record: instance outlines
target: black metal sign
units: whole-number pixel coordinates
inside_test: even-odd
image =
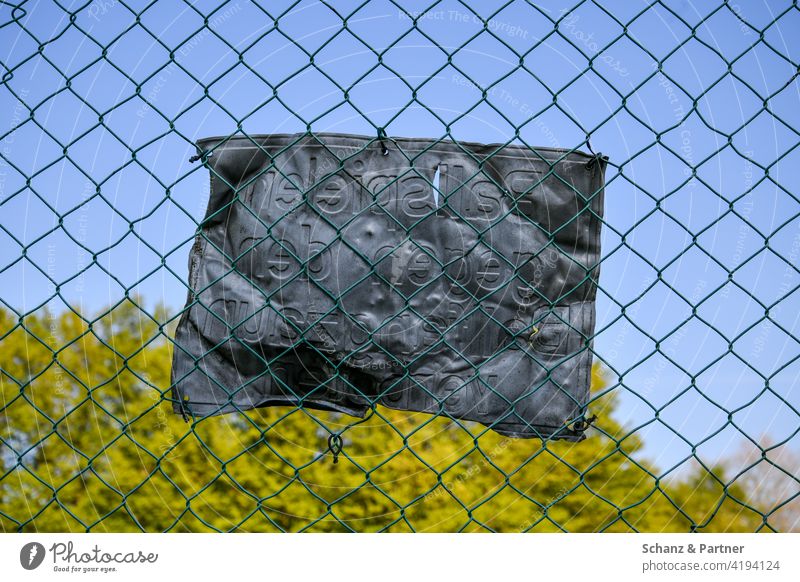
[[[334,134],[305,134],[205,139],[197,147],[212,176],[209,206],[190,255],[190,293],[176,333],[172,377],[176,412],[199,417],[272,405],[302,406],[363,416],[374,404],[480,422],[507,436],[581,439],[589,390],[605,158],[578,152],[421,139],[383,139]]]

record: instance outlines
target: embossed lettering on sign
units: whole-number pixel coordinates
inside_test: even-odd
[[[319,408],[363,417],[373,407],[384,406],[478,422],[508,436],[580,440],[589,389],[597,266],[599,261],[604,159],[575,151],[398,138],[381,143],[371,137],[319,134],[200,140],[198,145],[213,176],[210,204],[190,256],[191,293],[176,332],[172,375],[175,410],[199,417],[277,405]]]

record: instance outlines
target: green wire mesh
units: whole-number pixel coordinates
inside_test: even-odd
[[[771,39],[770,31],[798,17],[797,2],[785,3],[764,25],[748,22],[739,6],[726,2],[706,7],[700,19],[688,20],[666,2],[646,3],[622,15],[598,2],[581,2],[562,12],[511,0],[487,11],[470,2],[435,2],[412,9],[400,2],[387,2],[405,32],[377,49],[352,29],[367,4],[313,3],[335,22],[317,48],[309,49],[285,22],[305,3],[248,2],[269,24],[243,42],[217,30],[243,7],[231,1],[204,9],[185,1],[179,8],[198,19],[169,42],[150,30],[153,15],[167,2],[138,3],[111,0],[49,7],[62,23],[57,33],[44,37],[29,16],[29,3],[2,3],[0,32],[23,47],[3,67],[1,88],[12,115],[1,130],[3,173],[16,176],[0,190],[3,284],[12,284],[21,263],[44,280],[48,296],[23,310],[3,294],[0,318],[0,527],[9,531],[788,531],[799,527],[800,461],[789,445],[800,428],[792,393],[775,387],[779,374],[797,361],[796,328],[775,315],[782,305],[793,306],[798,250],[777,245],[778,234],[798,216],[791,178],[782,183],[773,169],[797,147],[797,129],[774,113],[770,102],[795,85],[799,63]],[[174,158],[175,178],[156,170],[148,146],[170,138],[190,149],[193,138],[181,130],[183,120],[202,102],[229,116],[231,135],[248,135],[244,128],[270,107],[283,106],[311,136],[325,117],[343,107],[379,139],[403,131],[403,114],[419,107],[439,124],[440,139],[459,139],[452,127],[481,106],[505,124],[506,142],[537,147],[523,136],[533,126],[546,141],[558,142],[557,132],[541,121],[553,109],[582,131],[572,150],[590,150],[602,125],[628,115],[649,129],[650,142],[609,160],[606,195],[637,185],[652,208],[623,228],[606,218],[603,227],[615,236],[604,244],[602,263],[625,251],[651,268],[640,289],[616,292],[601,276],[599,286],[619,314],[597,327],[597,339],[623,320],[642,337],[641,360],[626,368],[618,364],[611,349],[596,349],[593,373],[592,422],[583,443],[507,439],[479,425],[438,415],[412,414],[375,405],[364,420],[300,407],[277,407],[186,421],[171,411],[170,367],[179,308],[151,304],[138,285],[157,272],[185,281],[184,262],[203,210],[187,205],[178,192],[205,169]],[[717,151],[699,152],[685,163],[685,178],[661,192],[645,188],[631,167],[655,145],[685,161],[686,155],[666,137],[694,116],[703,119],[700,101],[731,77],[751,89],[761,104],[740,126],[722,131],[703,121],[723,142]],[[689,293],[668,281],[667,272],[680,257],[658,262],[636,242],[653,216],[672,217],[668,202],[688,193],[698,181],[724,201],[708,224],[698,229],[673,218],[690,240],[684,253],[701,252],[727,275],[719,286],[703,281]],[[736,334],[716,330],[727,348],[711,361],[688,366],[677,359],[671,343],[686,323],[704,320],[703,304],[729,291],[728,282],[759,306],[760,316]],[[729,264],[704,248],[704,233],[729,218],[749,226],[790,276],[769,302],[737,279],[756,253]],[[789,134],[794,146],[766,161],[737,150],[752,176],[748,189],[732,200],[702,176],[701,166],[732,148],[739,131],[758,131],[757,116],[766,113]],[[701,374],[731,355],[757,375],[760,388],[752,398],[733,407],[720,404],[704,391]],[[791,338],[791,358],[769,375],[748,364],[735,342],[767,322]],[[705,79],[699,91],[684,89],[663,65],[690,42],[702,45],[726,64],[719,79]],[[606,79],[613,100],[606,116],[587,125],[559,100],[580,78]],[[764,182],[786,194],[794,205],[782,223],[764,230],[735,204]],[[551,88],[531,62],[537,48],[557,40],[573,47],[580,63],[573,80]],[[114,175],[132,169],[158,186],[159,202],[136,218],[111,194]],[[768,50],[793,72],[766,95],[737,74],[735,64],[756,50]],[[686,375],[687,386],[665,400],[631,377],[640,363],[657,354]],[[276,82],[250,63],[261,42],[270,37],[302,52],[305,64]],[[489,82],[478,81],[461,60],[477,42],[489,38],[519,62]],[[376,70],[389,75],[409,91],[410,100],[385,95],[395,106],[382,118],[360,107],[356,94]],[[704,415],[686,411],[687,422],[676,428],[663,420],[667,410],[688,393],[700,395],[728,418],[719,430],[700,438],[690,429],[706,423]],[[524,106],[522,122],[503,110],[501,82],[516,73],[538,82],[549,96],[540,108]],[[320,62],[320,55],[346,33],[359,42],[370,63],[343,82]],[[426,85],[441,74],[451,76],[457,88],[477,90],[478,99],[449,118],[425,102]],[[640,302],[654,295],[662,285],[681,298],[688,312],[667,314],[669,329],[655,333],[636,323]],[[657,55],[632,32],[638,21],[657,11],[681,23],[686,34]],[[441,53],[442,63],[431,67],[426,78],[409,78],[391,58],[407,34]],[[293,111],[291,80],[310,71],[331,85],[335,100],[308,113]],[[163,48],[164,62],[145,77],[130,75],[113,52],[129,38]],[[790,417],[790,431],[771,442],[743,430],[737,415],[753,404]],[[51,117],[43,116],[50,98],[70,96],[97,120],[66,140]],[[107,309],[87,308],[64,290],[97,272],[124,291]],[[168,204],[194,222],[171,249],[159,248],[155,234],[144,232],[148,219]],[[127,226],[123,237],[106,245],[90,245],[83,220],[92,204],[102,204]],[[128,80],[131,91],[112,99],[77,89],[81,73],[100,62]],[[660,84],[674,105],[671,123],[657,128],[631,104],[648,81]],[[621,40],[647,54],[652,72],[624,91],[607,78],[628,73],[623,62],[607,54]],[[66,207],[55,202],[54,182],[44,189],[39,181],[60,163],[70,163],[85,184],[77,204]],[[97,167],[85,164],[81,141],[100,128],[123,146],[124,158]],[[720,15],[734,16],[749,44],[725,51],[706,40],[699,30]],[[738,431],[749,445],[733,462],[708,462],[700,450],[723,428]],[[458,19],[476,24],[476,31],[453,46],[442,47],[425,23],[455,10]],[[10,145],[31,130],[58,145],[54,161],[21,163]],[[664,427],[691,452],[662,467],[645,444],[653,425]],[[83,264],[62,276],[38,250],[56,234],[83,254]],[[269,88],[242,110],[244,95],[219,90],[226,72],[240,66]],[[206,42],[234,59],[211,76],[199,76],[183,58]],[[590,5],[614,23],[615,34],[601,41],[588,38],[571,12]],[[167,128],[141,141],[115,128],[114,115],[156,116]],[[47,48],[70,36],[97,50],[98,57],[68,67]],[[127,236],[159,258],[151,271],[131,280],[123,241]],[[38,221],[11,211],[19,199],[35,200],[52,226],[23,237],[13,223]],[[167,107],[165,82],[180,75],[200,91],[180,107]],[[49,96],[21,82],[26,67],[47,64],[54,72]],[[631,393],[647,412],[642,422],[620,422],[615,418]],[[115,8],[127,23],[95,39],[103,28],[84,26]],[[502,12],[511,4],[525,7],[539,32],[508,21]],[[335,368],[322,368],[326,383],[339,377]]]

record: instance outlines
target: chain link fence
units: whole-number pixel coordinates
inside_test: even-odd
[[[0,524],[5,531],[789,531],[800,527],[798,341],[800,228],[797,3],[580,2],[572,6],[516,0],[505,2],[215,2],[97,0],[90,2],[3,2],[0,6],[2,127],[0,153]],[[440,401],[438,411],[412,412],[387,408],[372,393],[364,419],[296,404],[239,411],[204,418],[175,414],[171,370],[177,324],[193,294],[186,262],[198,232],[202,236],[210,191],[206,164],[189,163],[198,139],[211,134],[257,142],[256,134],[281,133],[311,140],[323,131],[369,135],[369,147],[402,136],[562,152],[602,151],[608,158],[602,226],[602,250],[597,267],[597,324],[586,345],[593,359],[585,441],[510,438],[479,423],[455,419]],[[319,356],[308,394],[337,381],[353,381],[302,329],[291,348],[308,347]],[[319,253],[296,252],[298,272],[314,277]],[[248,185],[231,185],[236,205]],[[334,240],[347,243],[344,227]]]

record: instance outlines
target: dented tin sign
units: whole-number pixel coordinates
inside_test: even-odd
[[[189,295],[176,332],[172,378],[174,408],[177,413],[200,417],[275,405],[338,411],[362,418],[375,405],[477,422],[507,436],[581,440],[589,396],[606,158],[573,151],[420,139],[383,139],[327,133],[203,139],[197,151],[211,174],[210,201],[189,257]]]

